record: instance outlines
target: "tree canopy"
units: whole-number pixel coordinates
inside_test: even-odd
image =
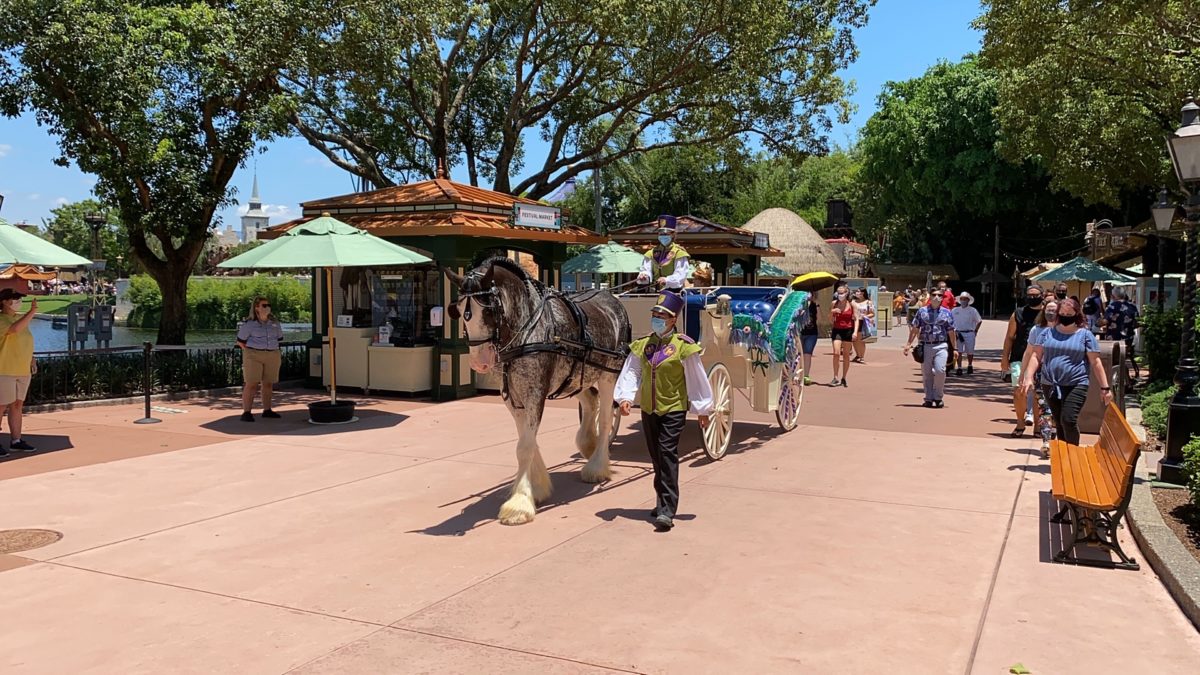
[[[1090,203],[1121,204],[1123,193],[1140,195],[1166,180],[1169,174],[1162,137],[1178,125],[1181,100],[1200,85],[1200,4],[1192,0],[1107,0],[1103,2],[1050,2],[1046,0],[987,0],[976,26],[985,31],[982,54],[985,64],[998,74],[996,114],[1002,133],[1000,149],[1010,159],[1037,158],[1050,173],[1052,184]]]
[[[689,146],[719,147],[736,138],[754,137],[765,147],[783,153],[820,152],[832,118],[846,120],[848,86],[837,73],[856,57],[851,30],[864,25],[871,0],[620,0],[583,4],[568,0],[453,0],[437,3],[396,3],[389,0],[363,0],[349,7],[323,54],[288,72],[285,83],[302,103],[291,120],[297,131],[334,163],[380,187],[415,176],[434,177],[437,165],[465,164],[472,182],[489,177],[497,190],[539,198],[552,193],[570,177],[651,151]],[[526,179],[514,180],[526,161],[523,139],[537,133],[549,147]]]
[[[119,225],[119,216],[115,210],[94,199],[89,199],[61,205],[51,210],[52,217],[44,221],[42,237],[76,254],[90,259],[92,255],[92,230],[84,219],[86,215],[94,213],[105,217],[105,226],[99,230],[100,256],[107,261],[108,270],[119,273],[130,269],[135,262],[130,255],[128,233]]]
[[[303,0],[242,0],[238,2],[163,2],[116,0],[6,0],[0,7],[0,112],[12,116],[30,109],[59,141],[61,165],[71,162],[97,177],[95,195],[115,208],[129,235],[130,250],[160,286],[165,299],[159,343],[183,343],[186,326],[186,280],[214,224],[216,211],[231,203],[230,178],[259,143],[286,131],[290,99],[278,83],[278,72],[297,61],[330,19],[322,2]]]

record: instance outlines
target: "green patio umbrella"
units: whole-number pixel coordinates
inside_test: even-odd
[[[90,266],[94,263],[86,258],[82,257],[11,224],[0,218],[0,264],[22,264],[42,266],[73,267]]]
[[[245,253],[220,263],[217,267],[237,269],[283,269],[320,267],[326,270],[327,317],[330,349],[331,398],[327,407],[338,411],[336,388],[336,357],[332,293],[332,268],[366,266],[393,266],[433,262],[430,258],[346,224],[325,213],[320,217],[289,230],[281,236]],[[316,417],[331,418],[315,407],[323,403],[310,405],[310,421],[316,421]],[[339,421],[349,421],[353,413],[353,402],[343,402],[342,407],[348,409]]]
[[[1047,281],[1055,282],[1064,281],[1091,282],[1134,283],[1136,278],[1118,272],[1084,257],[1077,257],[1056,268],[1032,277],[1032,281],[1038,282]]]
[[[612,242],[595,246],[584,252],[566,261],[560,271],[565,274],[634,274],[640,271],[644,255],[622,245]]]
[[[791,275],[774,265],[764,260],[760,261],[757,273],[760,278],[789,278]],[[729,277],[739,277],[743,275],[743,269],[740,263],[734,263],[728,270]]]

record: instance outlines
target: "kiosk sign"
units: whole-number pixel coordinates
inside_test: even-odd
[[[559,208],[547,206],[523,204],[514,204],[513,217],[513,225],[519,227],[530,227],[557,230],[561,230],[561,212]]]

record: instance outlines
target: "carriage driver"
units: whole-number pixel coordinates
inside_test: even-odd
[[[673,527],[679,499],[678,460],[677,446],[689,408],[697,415],[702,428],[707,427],[712,406],[712,393],[701,359],[702,348],[689,337],[675,331],[676,320],[685,303],[682,297],[668,291],[659,295],[651,313],[652,334],[635,341],[620,373],[613,397],[623,416],[629,415],[634,401],[640,402],[642,425],[655,473],[654,484],[658,503],[651,513],[656,529],[665,532]]]
[[[648,285],[653,281],[659,287],[679,293],[683,290],[687,277],[689,265],[689,253],[674,241],[676,230],[676,217],[669,215],[661,215],[658,219],[656,232],[658,236],[658,244],[645,253],[637,280],[640,285]]]

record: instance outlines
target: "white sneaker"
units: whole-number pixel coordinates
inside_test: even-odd
[[[1032,414],[1027,413],[1024,419],[1025,426],[1033,425],[1034,419]]]

